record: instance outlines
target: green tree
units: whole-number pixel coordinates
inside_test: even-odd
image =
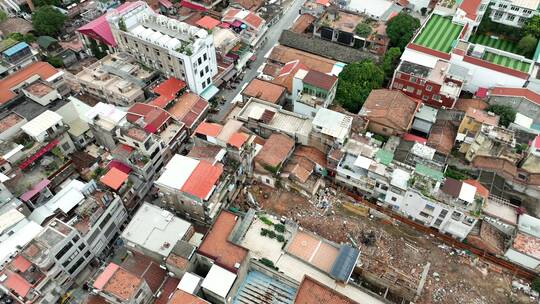
[[[490,112],[492,112],[500,116],[499,125],[506,127],[512,122],[514,122],[516,116],[516,112],[515,109],[510,106],[506,105],[499,105],[493,104],[495,105],[490,105],[486,110]]]
[[[540,277],[536,277],[533,281],[531,285],[531,288],[536,291],[539,292],[540,292]]]
[[[383,70],[370,60],[365,60],[347,65],[339,75],[337,92],[336,93],[336,101],[340,104],[348,111],[354,113],[358,113],[372,89],[377,89],[382,87],[384,76]]]
[[[522,38],[521,39],[518,44],[518,47],[522,55],[526,56],[527,57],[531,56],[534,52],[536,48],[538,41],[539,40],[530,34],[528,34]]]
[[[62,59],[56,56],[51,56],[47,58],[47,62],[53,66],[53,67],[58,68],[59,68],[63,66],[63,63]]]
[[[370,25],[366,23],[360,23],[356,26],[355,30],[355,33],[359,36],[364,38],[369,36],[372,32],[372,29]]]
[[[61,4],[61,0],[32,0],[33,3],[35,7],[48,6],[46,5],[58,6]]]
[[[5,12],[0,10],[0,22],[2,22],[6,20],[8,16],[7,15]]]
[[[537,38],[540,38],[540,15],[536,15],[526,20],[522,28],[522,30],[524,35],[531,35]]]
[[[19,41],[23,41],[28,43],[35,42],[36,40],[35,36],[31,33],[29,33],[24,35],[20,33],[16,32],[8,34],[6,38],[10,38]]]
[[[399,47],[402,51],[412,38],[416,30],[420,27],[420,23],[419,19],[405,13],[400,13],[388,22],[387,23],[386,33],[390,40],[390,45],[392,46]]]
[[[384,56],[382,64],[382,68],[384,72],[385,77],[385,81],[389,81],[393,76],[394,71],[396,68],[400,58],[401,54],[401,50],[397,47],[393,47],[389,49],[388,49]]]
[[[56,36],[60,31],[66,19],[66,16],[52,6],[48,5],[46,6],[42,6],[36,9],[32,16],[32,23],[36,31],[42,34],[52,36]]]

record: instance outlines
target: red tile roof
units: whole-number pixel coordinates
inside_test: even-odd
[[[168,304],[208,304],[210,303],[196,296],[179,289],[177,289],[167,303]]]
[[[182,186],[181,191],[189,194],[199,198],[205,200],[210,193],[213,189],[220,177],[223,172],[223,165],[220,163],[213,164],[202,159],[195,168],[187,180]]]
[[[28,79],[33,76],[37,75],[40,79],[45,80],[53,76],[58,73],[58,70],[56,69],[48,63],[39,61],[31,64],[16,72],[9,75],[1,80],[0,81],[0,104],[3,104],[9,101],[17,95],[11,90]]]
[[[410,133],[405,133],[402,135],[402,139],[406,141],[417,142],[421,144],[426,144],[427,140],[427,139],[415,135]]]
[[[136,103],[129,108],[127,112],[126,119],[130,122],[134,123],[142,117],[146,125],[150,127],[149,129],[145,128],[148,132],[154,133],[158,130],[171,118],[170,114],[166,111],[159,107],[141,103]]]
[[[200,19],[196,22],[196,26],[197,25],[208,30],[211,30],[217,26],[221,23],[220,21],[213,18],[209,16],[204,16],[204,17]]]
[[[104,287],[119,267],[117,264],[113,263],[109,263],[105,268],[98,276],[94,282],[93,287],[100,290]]]
[[[472,108],[480,110],[485,110],[488,106],[486,102],[480,99],[458,99],[454,105],[454,109],[457,110],[465,112],[470,108]]]
[[[322,303],[331,304],[359,304],[348,297],[339,293],[333,289],[314,279],[305,275],[298,289],[294,303],[297,304],[317,304]]]
[[[338,79],[336,76],[330,75],[313,70],[310,70],[305,76],[303,79],[303,82],[316,87],[323,89],[327,91],[330,91],[337,81]]]
[[[391,128],[398,131],[403,132],[408,131],[413,120],[416,112],[421,103],[417,100],[406,95],[400,91],[384,89],[378,89],[376,90],[372,90],[365,102],[359,115],[364,116],[371,121]]]
[[[33,264],[21,255],[17,255],[17,257],[16,258],[12,260],[11,265],[13,267],[17,270],[21,272],[24,272]]]
[[[481,1],[482,0],[463,0],[458,8],[462,10],[466,13],[466,17],[474,21],[476,20],[478,9],[480,5]]]
[[[489,196],[489,190],[481,184],[478,180],[468,179],[466,180],[463,181],[463,182],[471,185],[475,187],[476,187],[476,193],[485,199],[487,199]]]
[[[521,97],[527,99],[532,102],[537,104],[540,105],[540,94],[538,94],[532,91],[527,88],[511,88],[499,87],[495,87],[491,89],[490,94],[492,96],[505,96],[512,97],[516,96]]]
[[[221,125],[214,123],[202,122],[196,129],[194,132],[196,134],[207,135],[205,136],[215,137],[220,133],[223,127]]]
[[[285,94],[286,88],[280,85],[276,84],[256,78],[254,78],[246,87],[242,92],[242,94],[248,97],[255,97],[268,102],[273,103],[278,103],[283,95]]]
[[[438,152],[444,155],[449,155],[455,142],[457,131],[454,125],[449,121],[438,120],[432,127],[428,138],[427,145],[433,148]]]
[[[190,93],[185,93],[176,100],[168,110],[171,115],[185,124],[187,128],[191,129],[202,117],[204,113],[209,107],[208,102],[196,94],[189,92]]]
[[[302,14],[295,22],[292,26],[290,31],[297,33],[304,33],[310,25],[314,24],[313,23],[316,19],[317,18],[309,14]]]
[[[287,158],[292,150],[294,149],[295,143],[293,139],[286,135],[277,133],[273,133],[266,141],[262,148],[256,156],[255,161],[265,166],[267,165],[275,168],[282,164]]]
[[[128,178],[128,174],[120,170],[115,167],[112,167],[107,173],[100,178],[101,183],[102,183],[107,186],[114,190],[118,190],[122,185]]]
[[[241,148],[248,138],[248,135],[244,133],[240,132],[236,132],[229,138],[227,144],[233,146],[237,148]]]
[[[171,77],[161,83],[153,89],[153,92],[161,96],[165,96],[169,97],[174,96],[180,92],[182,90],[186,88],[186,83],[183,81],[173,77]]]
[[[227,270],[237,273],[236,264],[241,264],[247,256],[248,250],[242,247],[228,241],[228,237],[236,225],[238,218],[235,214],[227,211],[221,211],[214,224],[203,240],[198,250],[199,253],[215,260],[216,264],[227,269]]]
[[[293,80],[295,75],[298,70],[302,69],[308,71],[309,69],[307,66],[300,62],[300,60],[296,60],[287,63],[283,66],[278,75],[274,78],[272,82],[279,85],[286,87],[288,92],[291,93],[292,89]]]
[[[7,289],[12,290],[14,294],[18,295],[24,298],[29,292],[31,288],[32,287],[30,283],[19,274],[17,273],[7,271],[3,273],[1,273],[6,275],[7,277],[3,283],[3,284]]]

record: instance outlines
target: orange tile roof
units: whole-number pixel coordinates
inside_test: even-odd
[[[239,148],[245,143],[248,138],[248,135],[244,133],[240,132],[236,132],[229,138],[227,144],[231,145],[237,148]]]
[[[211,30],[221,23],[220,21],[213,18],[209,16],[204,16],[204,17],[200,19],[196,22],[196,26],[197,25],[208,30]]]
[[[323,57],[299,50],[282,45],[276,45],[272,50],[268,58],[269,59],[280,63],[285,64],[292,61],[299,60],[309,69],[313,69],[323,73],[329,73],[333,71],[334,66],[337,62],[333,60]]]
[[[216,264],[227,269],[235,273],[237,272],[235,265],[243,262],[247,255],[248,251],[244,248],[234,244],[228,241],[229,235],[235,226],[237,221],[237,216],[231,212],[225,211],[221,211],[214,224],[202,242],[198,250],[199,253],[215,260]]]
[[[302,14],[295,22],[292,26],[290,31],[297,33],[304,33],[310,25],[314,24],[313,23],[316,19],[317,18],[309,14]]]
[[[115,167],[113,167],[104,175],[100,178],[101,183],[105,184],[106,185],[114,190],[118,190],[123,183],[128,179],[128,174],[127,174],[120,170]]]
[[[299,60],[295,60],[290,62],[289,62],[283,66],[278,75],[274,78],[272,82],[281,86],[286,87],[288,92],[292,93],[293,80],[296,73],[301,69],[308,71],[310,69]]]
[[[486,102],[480,99],[458,99],[455,104],[454,107],[455,110],[459,110],[465,112],[470,108],[472,108],[480,110],[485,110],[488,106]]]
[[[293,139],[286,135],[282,134],[273,133],[266,141],[262,148],[256,156],[255,158],[256,162],[260,163],[264,166],[265,165],[276,167],[283,163],[287,158],[290,152],[294,149],[295,143]]]
[[[416,112],[421,103],[419,101],[412,98],[397,90],[378,89],[372,91],[364,103],[359,115],[367,117],[369,120],[385,126],[389,127],[398,131],[408,131],[413,120]]]
[[[266,81],[256,78],[254,78],[243,91],[242,94],[248,97],[255,97],[268,102],[274,103],[278,103],[283,95],[284,95],[286,90],[283,86]]]
[[[222,128],[222,126],[218,124],[205,122],[201,122],[194,132],[196,134],[200,134],[208,136],[215,137],[221,132]]]
[[[173,77],[171,77],[164,81],[154,88],[153,92],[155,93],[163,96],[163,95],[167,96],[174,95],[186,87],[186,83],[183,81]]]
[[[122,268],[118,268],[110,278],[103,288],[104,291],[109,293],[124,301],[128,301],[134,296],[134,292],[138,289],[142,281],[142,279]]]
[[[198,297],[179,289],[178,288],[166,304],[207,304],[210,303]]]
[[[492,125],[493,126],[497,126],[499,121],[499,116],[497,115],[491,115],[487,112],[486,111],[478,110],[473,108],[469,108],[466,112],[466,117],[468,117],[472,118],[478,122],[484,124]]]
[[[10,90],[16,86],[33,76],[38,75],[40,79],[45,80],[49,78],[58,73],[58,70],[56,69],[48,63],[39,61],[31,64],[1,80],[0,81],[0,104],[6,103],[17,95]]]
[[[474,21],[477,17],[477,12],[481,2],[481,0],[463,0],[458,8],[462,10],[466,13],[466,17]]]
[[[304,276],[302,281],[297,292],[294,304],[317,304],[321,303],[336,304],[358,304],[358,303],[323,284],[308,276]]]
[[[476,193],[482,197],[486,199],[489,197],[489,190],[485,187],[477,180],[471,179],[466,179],[468,180],[464,180],[464,182],[473,186],[476,187]]]
[[[31,285],[25,278],[20,275],[20,274],[8,271],[6,271],[1,274],[4,275],[4,273],[7,277],[3,283],[4,286],[10,290],[12,290],[14,294],[18,295],[24,298],[29,292],[32,286]]]
[[[326,154],[314,147],[301,145],[302,146],[297,147],[294,152],[294,155],[299,157],[303,157],[319,165],[320,167],[324,168],[328,165],[327,164]]]
[[[189,194],[197,197],[204,200],[212,190],[214,186],[217,182],[223,172],[223,166],[221,163],[213,164],[207,161],[201,160],[195,168],[187,180],[182,186],[181,191],[185,192]]]
[[[196,94],[189,92],[182,95],[169,107],[168,112],[174,117],[178,120],[183,122],[188,128],[192,128],[199,119],[204,112],[209,108],[208,102]]]

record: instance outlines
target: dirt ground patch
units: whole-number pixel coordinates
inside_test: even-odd
[[[416,303],[471,303],[478,304],[535,303],[524,294],[513,292],[511,288],[512,276],[488,270],[485,263],[466,253],[446,246],[434,238],[420,233],[409,227],[389,219],[380,219],[369,216],[362,216],[364,206],[350,207],[355,205],[351,198],[330,191],[334,198],[329,206],[322,208],[315,197],[310,200],[296,193],[267,187],[263,185],[251,185],[248,189],[263,210],[268,212],[294,220],[301,226],[336,243],[353,242],[360,248],[363,267],[382,277],[392,277],[399,276],[401,281],[412,289],[418,285],[423,269],[427,262],[431,263],[430,270],[422,294]],[[238,203],[241,206],[246,197],[240,195]]]

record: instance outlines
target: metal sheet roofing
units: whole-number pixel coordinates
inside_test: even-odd
[[[24,49],[29,47],[29,45],[25,42],[19,42],[19,43],[9,48],[2,53],[7,56],[11,56]]]
[[[354,248],[349,245],[343,245],[340,249],[337,257],[331,269],[330,274],[331,277],[339,281],[346,282],[348,281],[355,267],[357,262],[360,255],[360,251],[358,249]]]

